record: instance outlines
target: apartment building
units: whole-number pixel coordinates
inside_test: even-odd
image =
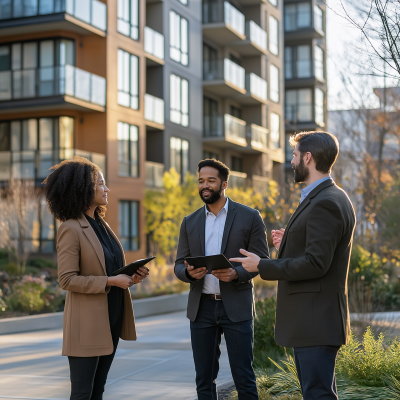
[[[0,0],[0,183],[5,184],[11,176],[33,178],[39,189],[49,167],[74,155],[84,156],[102,167],[111,191],[106,219],[121,239],[129,261],[142,257],[146,254],[144,199],[146,188],[161,188],[163,172],[174,166],[183,180],[187,171],[195,173],[198,160],[204,157],[218,157],[232,169],[231,186],[245,187],[251,184],[262,191],[270,178],[280,180],[284,158],[285,135],[284,110],[284,39],[283,3],[278,0],[91,0]],[[32,252],[54,253],[57,224],[47,212],[45,202],[41,197],[36,212],[32,214],[29,228],[30,236],[25,238]]]
[[[286,164],[287,170],[291,169],[290,162],[292,158],[292,149],[288,143],[289,136],[296,132],[311,130],[327,130],[327,113],[326,52],[326,4],[319,0],[306,1],[302,0],[295,1],[291,0],[284,0],[284,31],[285,89],[285,121],[286,143]],[[291,171],[287,176],[292,177]]]

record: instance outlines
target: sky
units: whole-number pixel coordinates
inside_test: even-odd
[[[378,98],[373,93],[373,87],[383,87],[383,78],[378,78],[366,76],[367,70],[362,66],[367,64],[366,60],[362,60],[362,54],[356,54],[355,48],[359,44],[362,37],[361,32],[343,17],[343,9],[339,0],[328,0],[327,15],[327,46],[328,98],[328,110],[338,110],[360,108],[356,106],[362,103],[369,107],[374,108],[379,106]],[[353,82],[351,95],[347,89],[351,86],[342,82],[342,75]],[[389,87],[394,82],[387,81]]]

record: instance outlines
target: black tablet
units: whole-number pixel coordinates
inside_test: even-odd
[[[209,273],[213,270],[233,268],[233,266],[225,256],[224,254],[217,254],[219,255],[206,256],[192,257],[188,257],[184,260],[188,262],[187,263],[195,268],[206,267]]]
[[[157,257],[154,256],[149,258],[143,259],[141,259],[129,264],[122,268],[117,270],[113,273],[113,277],[114,276],[121,274],[125,274],[129,276],[131,276],[136,273],[139,268],[145,265]]]

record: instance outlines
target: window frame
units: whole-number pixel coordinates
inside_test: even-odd
[[[297,89],[290,89],[286,90],[285,95],[285,115],[290,123],[308,123],[313,122],[313,112],[314,114],[313,105],[314,107],[313,100],[313,92],[312,88],[299,88]],[[288,92],[294,92],[296,97],[296,103],[291,105],[291,106],[295,105],[295,113],[288,112],[287,107],[290,105],[286,102],[289,99]],[[308,105],[310,114],[310,119],[304,119],[299,120],[298,117],[301,104],[303,107]],[[300,91],[308,91],[310,98],[310,103],[300,103],[299,101]],[[293,118],[295,116],[296,119],[288,119],[291,113]]]
[[[123,177],[140,178],[140,148],[139,150],[140,143],[139,126],[121,121],[118,121],[117,125],[118,149],[118,176]],[[120,160],[120,142],[124,140],[128,142],[127,146],[127,150],[128,156],[127,160]],[[126,126],[128,129],[128,139],[121,139],[118,137],[120,133],[120,129],[122,130]],[[133,163],[132,154],[132,143],[136,142],[136,164]],[[120,164],[127,163],[128,165],[128,172],[129,173],[125,174],[120,171]],[[133,141],[131,137],[132,133],[132,128],[136,128],[137,141]],[[136,174],[132,174],[132,167],[136,167]]]
[[[139,84],[140,78],[140,57],[118,47],[117,53],[117,105],[125,107],[130,108],[134,110],[139,110],[140,108]],[[136,63],[137,75],[135,84],[136,86],[136,93],[132,93],[132,85],[133,81],[132,76],[132,59],[136,59]],[[126,80],[125,61],[121,58],[128,54],[128,83],[129,91],[127,91],[120,89],[120,82],[122,86],[126,86],[125,78]],[[122,95],[129,96],[129,106],[121,102]],[[121,66],[122,70],[120,70],[120,58],[124,64]],[[132,98],[137,103],[132,105],[133,104]],[[120,71],[123,76],[120,78]]]
[[[270,53],[276,56],[279,56],[279,42],[280,44],[279,37],[279,20],[272,15],[269,15],[268,22],[268,49]],[[276,30],[277,31],[274,30],[273,34],[272,32],[272,28],[276,21]],[[271,48],[271,46],[274,50],[276,45],[276,52],[274,52]],[[276,35],[276,44],[274,40]],[[274,23],[271,23],[271,21],[275,21]]]
[[[183,17],[178,13],[173,10],[170,10],[169,15],[169,50],[170,48],[169,55],[170,59],[186,67],[189,67],[189,20]],[[173,43],[174,38],[174,34],[173,29],[176,29],[171,22],[171,18],[179,18],[179,47],[177,47]],[[184,41],[183,42],[182,27],[182,21],[185,21],[186,25],[186,43],[187,49],[186,54],[182,49]],[[172,56],[173,51],[179,52],[180,55],[179,60]],[[182,63],[182,59],[185,54],[187,58],[187,63]]]
[[[322,127],[326,125],[324,105],[325,99],[325,93],[322,89],[318,88],[315,88],[314,97],[315,95],[314,106],[314,111],[315,115],[314,119],[315,123]],[[320,96],[316,94],[321,92],[322,96],[322,104],[317,104],[317,98]],[[318,120],[320,115],[322,115],[322,120]]]
[[[171,72],[170,77],[170,121],[178,125],[189,128],[190,126],[190,97],[189,95],[190,91],[189,84],[189,80],[182,77]],[[173,108],[173,103],[175,103],[175,100],[173,100],[174,91],[173,88],[173,84],[172,79],[179,79],[179,100],[180,108]],[[183,108],[183,91],[184,89],[182,83],[184,80],[187,85],[187,114],[184,113]],[[177,120],[173,120],[172,113],[174,112],[180,114],[180,122],[177,122]],[[187,124],[182,124],[182,120],[184,116],[187,116]]]
[[[141,246],[140,239],[140,201],[136,200],[127,200],[119,199],[118,203],[119,209],[118,208],[119,226],[119,238],[124,251],[139,251]],[[136,217],[137,227],[136,225],[137,236],[133,236],[132,215],[132,207],[135,203],[137,208],[136,213]],[[122,220],[128,221],[128,236],[123,236],[122,232],[123,228],[121,224]],[[125,218],[121,218],[121,204],[128,204],[128,216],[122,216]],[[128,241],[128,248],[124,247],[125,242],[126,238]],[[135,240],[137,248],[134,248]]]
[[[280,149],[281,147],[281,116],[275,112],[271,112],[270,115],[270,132],[269,136],[270,140],[269,142],[270,144],[270,148],[276,149]],[[278,123],[278,128],[277,132],[279,141],[277,142],[272,140],[273,130],[274,129],[272,129],[274,121],[276,115]]]
[[[117,32],[136,41],[140,40],[140,0],[117,0]],[[129,17],[128,20],[125,20],[119,16],[120,8],[119,10],[120,2],[127,2],[129,11],[128,12]],[[132,24],[132,2],[136,2],[137,7],[136,11],[137,11],[136,15],[137,19],[137,25]],[[129,25],[129,34],[124,33],[120,28],[120,24],[119,21]],[[136,30],[136,37],[132,36],[132,30],[134,27]],[[123,12],[127,10],[121,10],[123,14],[125,13]]]
[[[269,71],[269,89],[270,87],[269,94],[269,99],[275,103],[280,103],[281,96],[280,95],[280,71],[278,67],[273,64],[270,64]],[[273,68],[275,68],[277,72],[277,78],[276,83],[277,81],[277,89],[278,90],[274,91],[276,85],[272,82],[276,82],[272,79],[272,72],[271,72]],[[277,92],[277,100],[273,99],[276,97],[272,94]]]
[[[190,171],[190,143],[187,139],[183,139],[179,137],[175,136],[171,136],[170,139],[170,166],[171,168],[175,168],[176,172],[180,175],[180,181],[183,182],[185,178],[188,171]],[[177,149],[173,149],[172,142],[173,141],[179,141],[180,143],[179,155],[180,161],[179,169],[178,171],[175,167],[176,163],[172,161],[172,151],[177,151]],[[187,160],[184,160],[184,154],[183,143],[187,143]],[[185,164],[185,162],[187,164],[185,169],[184,165]]]

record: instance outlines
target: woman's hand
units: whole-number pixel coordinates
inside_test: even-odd
[[[120,274],[120,275],[109,277],[108,278],[107,282],[107,286],[115,286],[119,287],[123,289],[126,289],[130,287],[134,284],[133,278],[129,276],[124,274]]]
[[[151,271],[146,267],[140,267],[137,272],[137,273],[132,276],[133,282],[135,284],[140,283],[149,275],[149,271]]]

